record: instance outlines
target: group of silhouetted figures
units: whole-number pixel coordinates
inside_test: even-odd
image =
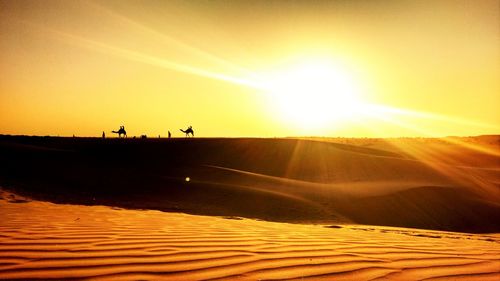
[[[113,129],[112,133],[114,133],[118,134],[119,138],[127,138],[127,134],[124,126],[122,125],[119,130],[115,131]],[[194,131],[191,125],[186,130],[180,129],[180,131],[184,133],[186,138],[190,136],[193,137],[194,137]],[[104,139],[106,136],[104,130],[102,133],[102,138]],[[168,131],[168,138],[170,139],[172,135],[170,131]],[[140,137],[142,138],[146,138],[145,134]]]
[[[115,133],[119,135],[119,138],[121,138],[123,134],[123,137],[126,138],[127,136],[126,130],[125,130],[124,126],[120,126],[120,129],[117,131],[112,131],[112,133]],[[103,131],[103,135],[104,137],[104,133]]]

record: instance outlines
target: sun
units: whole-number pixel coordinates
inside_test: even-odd
[[[272,110],[280,115],[285,121],[301,128],[318,129],[325,128],[356,117],[363,109],[359,84],[347,69],[326,61],[309,61],[266,75],[263,87],[269,99],[269,103]]]

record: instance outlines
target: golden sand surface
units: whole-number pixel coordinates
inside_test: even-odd
[[[146,210],[130,210],[101,206],[66,205],[30,200],[3,191],[0,202],[0,279],[26,279],[142,280],[378,280],[500,280],[500,234],[473,234],[363,225],[311,225],[268,222],[234,217],[219,217],[201,216]]]

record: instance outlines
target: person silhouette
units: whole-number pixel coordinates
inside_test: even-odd
[[[171,133],[172,132],[168,131],[168,139],[172,138],[171,137]]]
[[[103,130],[102,135],[102,139],[105,139],[105,132]]]

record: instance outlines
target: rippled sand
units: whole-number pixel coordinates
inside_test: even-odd
[[[61,205],[44,202],[26,200],[4,192],[0,201],[0,279],[64,279],[71,278],[95,280],[204,280],[208,279],[235,280],[283,279],[368,280],[380,279],[409,280],[500,280],[500,234],[469,234],[399,228],[352,225],[306,225],[266,222],[247,219],[200,216],[144,210],[128,210],[98,206]]]

